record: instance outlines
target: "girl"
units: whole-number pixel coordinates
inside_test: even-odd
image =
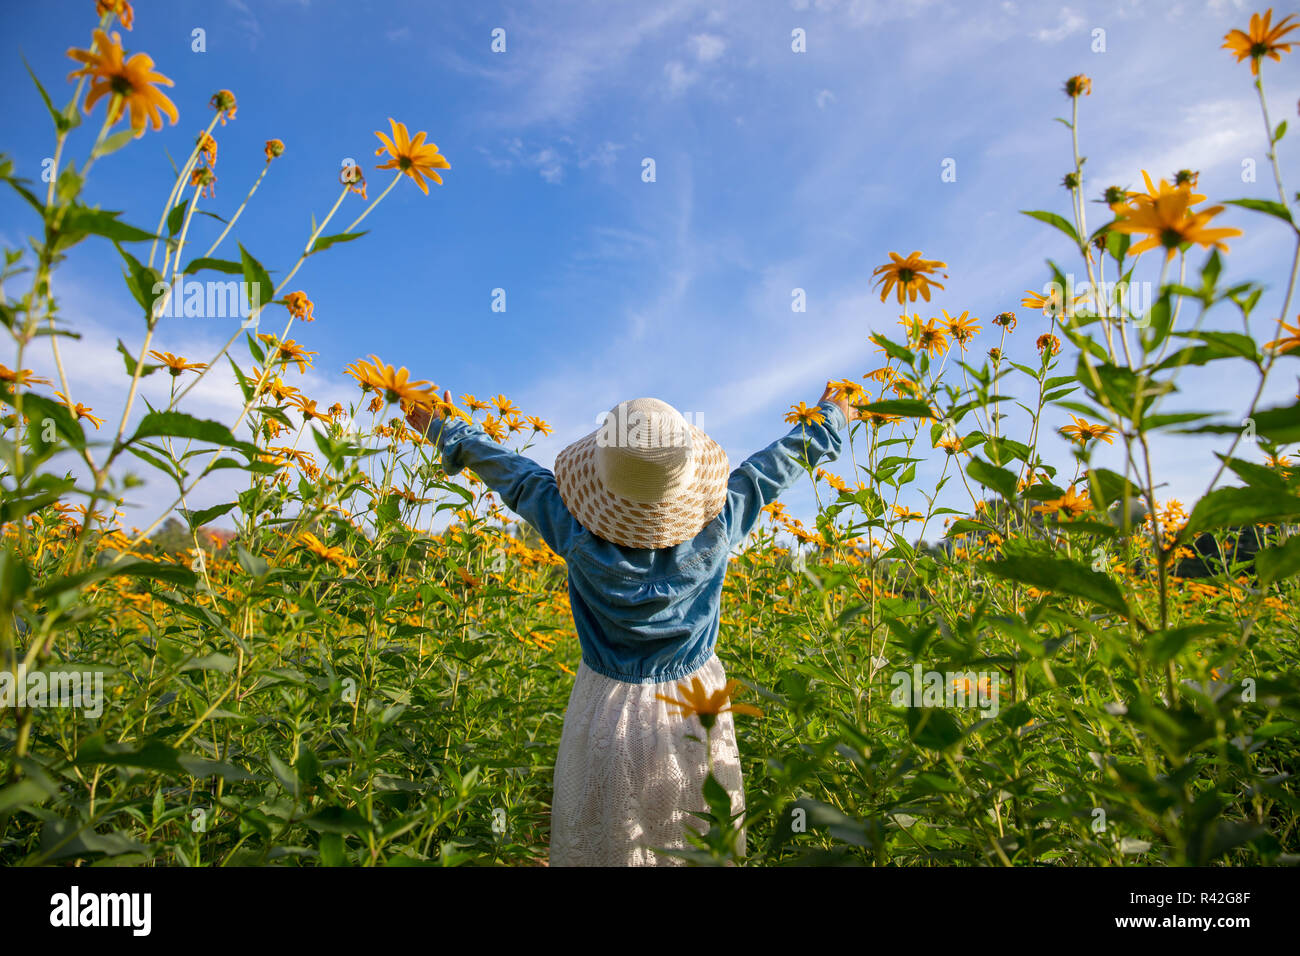
[[[448,476],[469,467],[567,563],[570,604],[582,654],[566,713],[553,780],[549,865],[680,865],[684,859],[657,851],[689,849],[684,827],[689,823],[700,833],[704,824],[689,811],[705,812],[702,790],[709,763],[700,727],[671,706],[679,681],[713,692],[727,687],[725,671],[716,653],[722,590],[731,550],[746,541],[763,511],[809,467],[839,457],[842,431],[857,414],[829,385],[818,404],[824,422],[801,424],[729,473],[726,455],[704,432],[667,404],[649,397],[621,403],[605,416],[602,427],[560,451],[553,472],[489,439],[481,427],[453,416],[449,390],[433,412],[417,407],[407,415],[412,427],[436,441]],[[723,711],[711,732],[714,775],[731,795],[733,815],[744,811],[743,784],[732,715]]]

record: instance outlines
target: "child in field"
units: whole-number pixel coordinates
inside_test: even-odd
[[[567,563],[570,603],[582,656],[566,711],[553,782],[549,865],[674,865],[684,861],[654,848],[688,849],[684,825],[703,831],[704,823],[687,811],[705,811],[702,793],[708,762],[698,718],[686,718],[661,697],[680,698],[675,682],[700,682],[709,694],[728,685],[716,652],[723,582],[731,549],[746,540],[764,509],[799,478],[805,466],[838,458],[842,431],[857,413],[828,386],[819,403],[824,422],[795,425],[788,434],[730,471],[723,449],[669,405],[650,397],[621,403],[606,416],[604,426],[560,451],[553,472],[489,439],[482,428],[439,410],[414,409],[407,420],[437,443],[449,476],[469,467]],[[714,774],[732,796],[732,814],[744,810],[743,784],[732,714],[724,711],[712,730]]]

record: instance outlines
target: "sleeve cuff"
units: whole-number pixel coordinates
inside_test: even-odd
[[[819,407],[827,412],[826,423],[836,432],[840,432],[844,430],[848,423],[847,418],[838,405],[828,399],[819,403]]]

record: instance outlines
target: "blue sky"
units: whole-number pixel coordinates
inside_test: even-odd
[[[171,183],[165,149],[180,161],[211,117],[207,98],[224,86],[238,95],[237,119],[218,129],[217,195],[200,206],[229,216],[263,166],[262,143],[275,136],[287,144],[235,234],[276,276],[284,274],[335,197],[344,157],[362,162],[373,198],[388,184],[373,152],[390,116],[428,134],[452,165],[428,196],[403,181],[366,221],[371,234],[310,259],[293,281],[314,300],[316,321],[290,333],[320,356],[299,384],[322,404],[356,398],[343,366],[372,352],[459,394],[506,395],[556,429],[529,452],[548,467],[561,447],[595,427],[597,414],[626,398],[654,395],[691,414],[728,452],[733,465],[788,430],[781,417],[793,402],[816,400],[827,378],[859,377],[879,364],[869,332],[897,335],[899,308],[872,291],[870,272],[894,250],[946,261],[947,289],[920,316],[968,310],[986,325],[976,355],[993,345],[988,320],[1007,308],[1021,316],[1008,351],[1025,362],[1047,321],[1018,305],[1024,290],[1043,286],[1048,256],[1079,272],[1066,239],[1016,210],[1070,208],[1060,180],[1071,164],[1063,80],[1082,71],[1094,80],[1080,123],[1088,195],[1189,166],[1210,199],[1275,196],[1248,69],[1218,47],[1256,8],[1228,1],[1068,3],[823,0],[423,4],[308,0],[141,1],[123,42],[170,77],[181,120],[96,163],[87,198],[152,229]],[[0,71],[8,91],[1,147],[32,180],[53,148],[50,125],[16,54],[22,51],[61,105],[70,95],[68,47],[88,47],[94,16],[92,0],[3,5]],[[110,247],[94,240],[76,248],[57,276],[64,318],[84,336],[66,348],[76,398],[117,423],[125,391],[114,339],[137,347],[145,330]],[[1230,208],[1221,223],[1247,229],[1226,258],[1226,280],[1262,279],[1267,285],[1254,334],[1278,313],[1288,260],[1285,229],[1267,218]],[[1184,503],[1198,498],[1225,442],[1159,439],[1158,469]],[[1255,381],[1244,371],[1189,371],[1168,407],[1242,412]],[[175,319],[159,326],[157,346],[203,362],[230,336],[231,319]],[[1300,84],[1294,54],[1264,68],[1274,122],[1294,115]],[[229,421],[241,403],[227,379],[214,374],[193,392],[184,409]],[[29,208],[0,195],[0,241],[20,245],[33,226]],[[1264,405],[1294,394],[1295,360],[1280,362]],[[810,520],[813,496],[806,482],[785,497],[791,512]],[[1289,189],[1300,185],[1293,134],[1279,148]],[[194,496],[192,507],[230,499],[224,476]],[[220,225],[197,219],[192,243],[205,249]],[[73,140],[72,156],[83,157],[98,124],[85,124]],[[342,227],[365,206],[353,195],[334,222]],[[1066,444],[1048,439],[1048,458],[1068,468]],[[48,374],[54,367],[40,348],[23,364]],[[791,312],[792,289],[806,290],[807,312]],[[493,289],[505,289],[507,312],[492,312]],[[167,384],[154,375],[144,394],[160,399]],[[806,33],[806,53],[791,51],[793,29]],[[206,52],[191,50],[193,29],[205,30]],[[491,51],[495,28],[505,30],[506,52]],[[644,159],[654,159],[656,181],[642,181]],[[1246,160],[1257,165],[1257,182],[1241,181]],[[956,181],[941,178],[945,159],[955,161]],[[1227,309],[1209,324],[1236,327]],[[151,522],[144,505],[126,523]],[[230,239],[215,255],[238,257]]]

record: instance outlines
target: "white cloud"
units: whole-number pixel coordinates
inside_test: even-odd
[[[819,110],[824,110],[828,104],[835,100],[835,96],[833,92],[828,89],[821,89],[815,96],[815,101]]]
[[[408,26],[402,26],[386,31],[385,36],[390,42],[399,42],[408,39],[412,33]]]
[[[671,95],[678,95],[684,91],[697,80],[698,74],[686,68],[682,61],[672,60],[665,64],[664,72],[668,82],[668,88]]]
[[[1040,41],[1050,43],[1056,43],[1081,29],[1085,24],[1085,19],[1070,7],[1062,7],[1059,13],[1059,21],[1056,27],[1039,29],[1032,34],[1034,38]]]
[[[715,61],[722,55],[726,48],[726,42],[723,38],[716,35],[702,33],[694,35],[688,39],[688,44],[694,52],[698,62],[707,63]]]
[[[563,177],[563,164],[558,154],[554,149],[547,148],[540,151],[533,157],[532,162],[537,168],[542,179],[549,183],[556,184],[560,183]]]
[[[1267,178],[1266,160],[1263,154],[1263,128],[1257,112],[1252,112],[1253,103],[1247,98],[1220,98],[1185,107],[1165,119],[1160,128],[1149,128],[1142,147],[1113,159],[1108,158],[1095,177],[1088,177],[1096,192],[1112,183],[1142,189],[1141,169],[1149,171],[1154,181],[1171,178],[1176,169],[1189,168],[1206,173],[1232,166],[1232,175],[1239,177],[1241,159],[1252,157],[1256,159],[1260,178]],[[1200,182],[1201,192],[1206,192],[1206,176]],[[1155,150],[1146,144],[1151,142],[1164,144]]]
[[[603,141],[583,156],[578,163],[579,169],[594,165],[604,168],[610,168],[616,161],[618,152],[626,147],[622,145],[607,141]]]
[[[227,0],[227,4],[238,13],[238,23],[247,35],[250,47],[256,47],[262,36],[262,29],[256,16],[244,0]]]

